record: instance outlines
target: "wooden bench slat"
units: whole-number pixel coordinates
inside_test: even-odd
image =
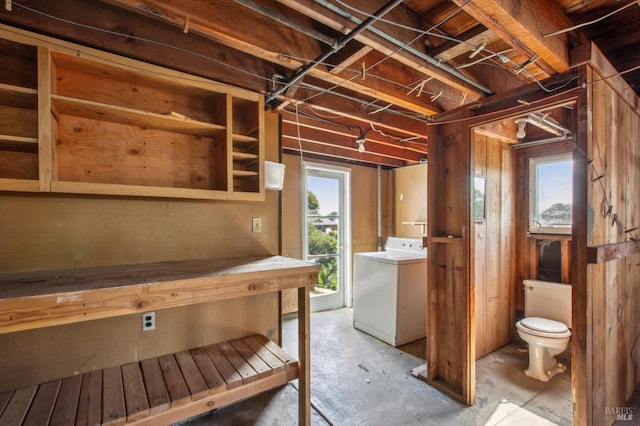
[[[142,376],[138,362],[135,362],[122,366],[122,375],[125,400],[125,404],[127,416],[127,422],[133,422],[149,416],[149,405]]]
[[[23,424],[25,426],[39,426],[48,424],[57,398],[61,383],[61,380],[54,380],[40,385],[34,397],[29,410]]]
[[[169,409],[171,405],[171,401],[158,360],[156,357],[139,362],[141,367],[150,409],[150,415],[154,415]]]
[[[182,351],[175,354],[176,360],[177,361],[191,395],[192,402],[193,401],[199,400],[209,395],[209,389],[192,356],[189,351]]]
[[[0,426],[13,426],[21,424],[25,417],[35,394],[37,390],[38,386],[33,386],[31,387],[23,388],[19,389],[14,392],[5,409],[0,417]]]
[[[202,376],[206,382],[210,395],[216,394],[226,390],[226,383],[207,354],[206,350],[202,346],[191,350],[191,354]]]
[[[126,422],[126,414],[124,394],[121,369],[120,367],[112,367],[103,370],[103,416],[103,424],[111,426],[124,425]]]
[[[254,350],[250,347],[241,339],[237,339],[230,342],[231,344],[249,364],[257,373],[259,379],[270,376],[273,372],[267,363],[258,356]]]
[[[258,374],[240,354],[235,349],[229,342],[222,342],[217,344],[224,355],[239,373],[242,378],[243,384],[251,383],[258,379]]]
[[[171,407],[175,407],[186,404],[190,401],[190,394],[179,367],[172,353],[168,355],[164,355],[158,358],[159,362],[171,401]]]
[[[262,335],[255,335],[256,340],[257,340],[267,349],[271,352],[277,357],[284,362],[286,368],[296,367],[298,363],[294,357],[287,353],[279,346],[274,342]]]
[[[9,401],[13,395],[14,391],[6,391],[8,392],[1,393],[0,396],[0,417],[4,411],[5,408],[9,402]]]
[[[217,345],[213,344],[205,347],[207,353],[217,370],[225,381],[228,389],[233,389],[242,385],[242,378],[233,366],[223,354]]]
[[[244,342],[255,351],[257,355],[267,363],[272,370],[274,374],[285,370],[286,367],[283,361],[277,357],[265,347],[255,335],[254,336],[250,336],[243,339]]]
[[[99,370],[86,373],[82,375],[82,382],[75,421],[76,426],[93,426],[100,425],[102,421],[102,370]]]
[[[82,381],[82,375],[75,375],[63,379],[49,424],[51,426],[74,426]]]

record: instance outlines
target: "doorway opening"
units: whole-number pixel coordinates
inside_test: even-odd
[[[351,297],[347,277],[351,277],[350,244],[351,239],[349,194],[350,182],[350,170],[346,168],[306,162],[303,167],[302,203],[303,221],[302,225],[303,251],[304,259],[320,264],[318,282],[311,294],[311,312],[340,308],[347,305]]]

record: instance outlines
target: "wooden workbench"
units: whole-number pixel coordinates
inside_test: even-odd
[[[298,288],[299,354],[299,423],[305,425],[310,424],[309,303],[309,293],[317,281],[318,266],[307,262],[278,256],[264,257],[194,260],[59,270],[34,271],[0,274],[0,333],[5,333],[176,307]],[[198,413],[181,408],[184,415],[194,415]],[[199,407],[208,407],[199,403]]]

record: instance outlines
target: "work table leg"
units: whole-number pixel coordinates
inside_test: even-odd
[[[298,337],[299,377],[299,425],[310,426],[311,422],[310,399],[310,300],[310,291],[308,286],[298,288]]]

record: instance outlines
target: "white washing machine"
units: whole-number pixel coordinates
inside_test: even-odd
[[[389,237],[385,245],[385,251],[360,253],[355,253],[353,295],[353,326],[393,346],[398,346],[426,336],[427,274],[427,250],[422,245],[422,239]]]

